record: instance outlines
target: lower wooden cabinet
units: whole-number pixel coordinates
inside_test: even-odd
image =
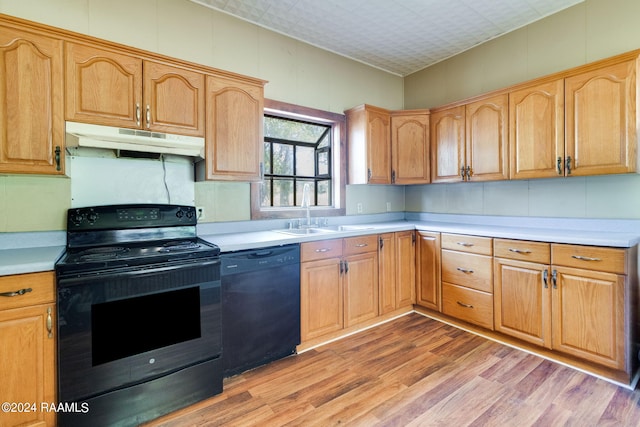
[[[349,238],[303,243],[301,249],[301,341],[305,342],[379,316],[377,235],[369,235]]]
[[[54,426],[56,417],[55,412],[41,411],[41,405],[56,403],[55,386],[55,328],[54,273],[48,272],[0,277],[0,394],[2,402],[14,403],[18,405],[30,404],[29,408],[17,407],[15,411],[3,411],[0,415],[0,426]]]
[[[379,242],[378,254],[380,299],[379,309],[381,314],[389,313],[399,308],[411,306],[415,303],[416,297],[415,281],[416,275],[415,261],[416,253],[415,247],[416,239],[414,230],[391,233],[385,233],[378,236]]]
[[[440,281],[441,265],[440,259],[441,243],[441,237],[439,232],[417,231],[416,260],[416,303],[423,307],[438,311],[441,311],[441,285]]]

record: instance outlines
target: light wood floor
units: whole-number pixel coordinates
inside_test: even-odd
[[[414,313],[361,333],[273,363],[226,380],[222,394],[153,422],[152,426],[337,426],[514,426],[640,426],[640,390],[632,391],[532,355],[487,340]]]

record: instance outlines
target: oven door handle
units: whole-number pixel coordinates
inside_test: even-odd
[[[187,268],[205,268],[209,267],[216,268],[213,281],[219,282],[220,278],[220,272],[219,267],[221,263],[220,258],[215,259],[181,260],[182,261],[172,263],[124,267],[115,268],[98,272],[91,272],[75,274],[70,277],[63,276],[58,278],[58,288],[85,284],[89,281],[103,281],[110,278],[116,277],[120,278],[131,277],[153,273],[166,272],[170,272]]]

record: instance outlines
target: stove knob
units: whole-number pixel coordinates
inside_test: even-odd
[[[188,210],[186,214],[187,218],[192,219],[194,216],[194,211],[190,210]]]
[[[87,221],[88,219],[89,223],[93,223],[98,219],[98,215],[96,212],[92,211],[90,212],[89,212],[87,216]]]
[[[181,219],[184,215],[184,213],[182,209],[181,209],[176,212],[176,217]]]
[[[84,219],[84,215],[79,211],[75,211],[77,212],[72,213],[70,218],[74,225],[79,226],[82,222]]]

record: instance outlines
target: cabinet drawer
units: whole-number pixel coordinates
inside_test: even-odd
[[[493,330],[493,295],[464,287],[447,284],[443,284],[442,290],[443,300],[443,313],[474,324]]]
[[[621,274],[625,274],[625,270],[627,251],[623,249],[562,244],[551,244],[552,264],[557,265]]]
[[[377,251],[378,243],[378,235],[364,235],[366,236],[361,236],[346,238],[343,239],[344,243],[343,250],[343,254],[346,256],[354,254],[364,253],[368,252]]]
[[[333,239],[329,240],[301,243],[301,262],[338,257],[342,257],[342,239]]]
[[[53,272],[38,273],[4,276],[0,276],[0,310],[10,309],[35,305],[50,303],[55,300],[55,276]],[[8,296],[16,292],[18,295]],[[24,290],[30,290],[25,292]]]
[[[443,233],[441,240],[442,248],[485,255],[493,255],[492,246],[492,238],[455,234],[449,234]]]
[[[457,252],[458,251],[442,250],[442,281],[475,289],[486,292],[493,293],[492,268],[492,258],[487,256]]]
[[[494,239],[494,256],[496,257],[512,259],[532,262],[546,264],[550,264],[550,244],[548,243],[517,240],[498,239]]]

